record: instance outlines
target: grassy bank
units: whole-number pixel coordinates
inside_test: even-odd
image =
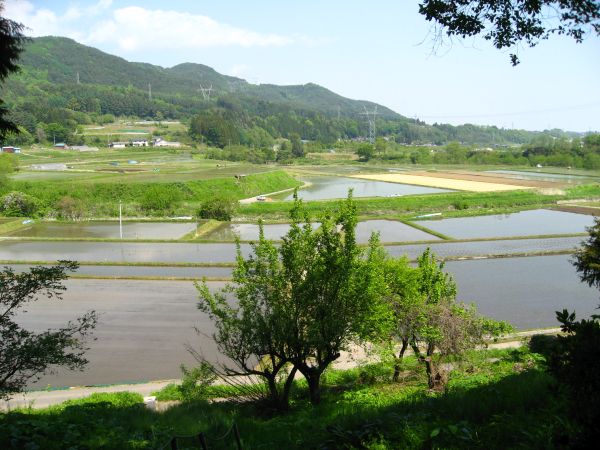
[[[26,226],[22,223],[27,219],[25,218],[12,218],[5,221],[0,222],[0,235],[8,234]]]
[[[428,391],[422,369],[411,357],[406,361],[400,382],[390,382],[390,368],[380,364],[343,371],[326,372],[323,402],[316,408],[309,405],[303,384],[297,383],[293,391],[291,412],[281,415],[273,415],[259,405],[250,403],[190,401],[179,404],[161,413],[145,409],[138,394],[96,394],[91,397],[40,410],[21,410],[0,415],[0,447],[57,449],[70,448],[158,449],[167,447],[173,435],[194,436],[203,431],[210,449],[235,449],[234,436],[226,434],[234,422],[238,425],[244,449],[273,448],[377,449],[480,448],[494,449],[515,448],[552,448],[560,440],[566,439],[573,428],[553,379],[545,372],[542,356],[522,350],[491,350],[471,353],[466,362],[453,369],[447,391],[438,393]],[[179,448],[197,448],[193,438],[178,440]],[[208,392],[213,396],[226,397],[232,394],[225,387]]]
[[[401,219],[410,219],[419,214],[442,212],[445,215],[454,217],[501,212],[510,212],[519,210],[553,206],[557,201],[584,198],[594,198],[600,196],[600,185],[596,184],[571,187],[562,194],[545,194],[538,191],[532,190],[479,193],[458,192],[385,198],[354,198],[359,215],[365,218],[374,217],[393,217]],[[286,216],[290,208],[290,202],[267,202],[244,205],[240,208],[239,214],[245,218],[265,217],[274,218]],[[305,202],[306,209],[315,214],[334,208],[340,200],[329,200],[327,201],[313,201]]]
[[[37,205],[37,215],[56,217],[59,201],[65,197],[73,198],[84,217],[118,217],[118,203],[120,199],[123,203],[123,215],[131,216],[191,215],[195,213],[200,203],[216,196],[225,196],[237,199],[251,197],[264,193],[297,187],[300,183],[284,171],[276,170],[246,175],[239,178],[232,176],[221,178],[197,179],[178,182],[129,182],[125,179],[116,179],[108,182],[46,181],[25,181],[13,180],[0,186],[0,196],[12,191],[21,191],[34,198]]]

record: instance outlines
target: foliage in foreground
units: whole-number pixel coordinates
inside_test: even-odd
[[[576,431],[565,410],[562,398],[555,396],[556,386],[552,377],[545,372],[543,358],[524,349],[470,352],[465,362],[457,367],[445,392],[427,391],[427,381],[414,358],[407,358],[400,383],[390,382],[390,367],[379,364],[343,371],[329,370],[325,373],[323,399],[319,406],[310,406],[302,390],[293,390],[291,412],[273,417],[255,404],[195,401],[180,404],[160,414],[144,408],[137,393],[97,394],[91,397],[40,410],[21,410],[0,415],[0,448],[81,449],[85,448],[138,449],[162,448],[173,435],[190,435],[205,431],[210,449],[228,449],[234,446],[233,440],[215,440],[228,430],[233,422],[238,424],[244,449],[269,448],[374,449],[479,448],[483,449],[526,448],[550,448],[569,443],[570,435]],[[191,441],[181,441],[180,448],[191,445]]]
[[[287,409],[290,386],[297,371],[308,381],[311,402],[317,404],[320,400],[320,380],[324,371],[353,342],[361,338],[368,338],[379,325],[382,312],[385,308],[382,299],[383,280],[378,266],[381,259],[377,239],[372,239],[368,249],[363,250],[356,244],[355,233],[357,218],[351,195],[334,213],[321,216],[317,230],[313,226],[297,195],[290,216],[292,222],[280,248],[267,240],[260,225],[259,243],[252,245],[253,254],[245,260],[238,246],[237,266],[233,275],[234,283],[217,293],[212,293],[206,283],[197,286],[200,294],[199,308],[208,314],[217,329],[214,338],[220,352],[231,362],[221,368],[227,376],[259,376],[268,382],[271,403],[281,409]],[[233,307],[227,297],[228,293],[234,294],[239,302]]]
[[[78,264],[70,261],[61,261],[56,266],[48,267],[39,266],[30,268],[28,272],[16,273],[10,268],[6,267],[0,272],[0,399],[6,399],[13,393],[22,391],[31,379],[37,379],[57,366],[81,370],[87,363],[84,354],[86,350],[85,339],[95,327],[97,320],[95,312],[91,311],[60,328],[36,333],[19,326],[18,313],[27,312],[22,309],[39,297],[60,300],[65,288],[62,282],[67,278],[67,272],[77,270]]]
[[[244,257],[239,246],[233,282],[214,294],[205,282],[197,285],[199,293],[199,308],[209,316],[216,328],[213,338],[221,354],[227,357],[227,363],[219,365],[223,377],[257,377],[267,384],[266,401],[280,411],[288,408],[290,391],[296,373],[302,374],[307,383],[311,402],[318,405],[321,395],[320,381],[323,373],[344,351],[361,342],[386,343],[392,354],[398,340],[403,345],[398,356],[394,355],[396,380],[404,353],[409,345],[425,368],[431,388],[443,389],[448,379],[443,363],[448,357],[458,358],[466,351],[484,343],[485,338],[510,331],[510,325],[478,316],[475,307],[456,302],[456,285],[428,249],[420,258],[417,269],[410,268],[405,257],[398,260],[387,257],[376,233],[372,235],[367,248],[359,248],[355,238],[357,219],[356,209],[351,193],[333,212],[322,215],[317,224],[313,224],[297,195],[290,213],[290,228],[279,248],[265,238],[261,223],[258,243],[252,245],[251,255]],[[238,301],[232,305],[230,296],[234,296]]]
[[[556,344],[547,351],[551,358],[550,369],[560,381],[568,396],[569,406],[572,413],[582,427],[582,431],[577,438],[576,448],[590,448],[597,444],[600,437],[599,421],[600,417],[600,315],[592,315],[590,319],[582,319],[577,322],[575,312],[570,313],[566,310],[556,312],[564,336],[558,336]],[[600,219],[596,218],[594,226],[588,228],[589,237],[574,255],[573,263],[582,281],[592,287],[600,289]]]

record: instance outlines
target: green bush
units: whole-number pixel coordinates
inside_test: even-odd
[[[3,196],[0,200],[0,210],[4,215],[14,217],[23,217],[32,216],[38,208],[37,199],[22,192],[14,191]]]
[[[578,437],[577,448],[593,448],[600,438],[600,429],[598,425],[600,419],[600,316],[594,314],[590,320],[583,319],[576,322],[574,313],[564,310],[557,313],[557,318],[565,335],[558,338],[557,350],[551,361],[551,370],[557,377],[567,391],[573,415],[583,427],[582,432]]]
[[[212,366],[204,360],[199,366],[188,369],[185,365],[181,364],[181,370],[183,375],[181,385],[178,386],[182,401],[192,401],[203,400],[207,398],[207,391],[209,386],[215,381],[216,377]]]
[[[231,221],[231,220],[235,213],[238,205],[237,201],[229,197],[215,197],[204,202],[201,206],[197,214],[199,219],[213,219],[221,221]]]
[[[165,212],[173,210],[176,205],[181,199],[181,192],[171,186],[152,185],[144,193],[140,202],[142,209],[147,212]]]
[[[55,207],[58,217],[63,219],[70,220],[79,220],[83,218],[85,214],[85,208],[83,202],[70,196],[63,196],[57,203]]]

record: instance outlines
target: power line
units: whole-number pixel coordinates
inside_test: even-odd
[[[530,110],[515,112],[509,112],[486,114],[472,114],[450,115],[419,115],[419,119],[451,118],[476,118],[497,117],[521,115],[537,114],[549,112],[559,112],[591,108],[598,106],[600,106],[600,102],[595,102],[586,104],[551,108],[535,110]]]
[[[210,96],[213,89],[212,84],[208,88],[204,88],[199,82],[200,87],[198,90],[201,92],[204,99],[205,100],[210,100]]]
[[[368,111],[365,105],[363,105],[364,112],[359,114],[365,115],[369,125],[369,136],[368,141],[374,145],[376,136],[376,122],[375,124],[376,117],[379,113],[377,111],[377,106],[376,104],[373,111]]]

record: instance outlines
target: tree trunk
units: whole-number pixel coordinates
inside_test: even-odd
[[[431,358],[431,356],[428,356],[424,358],[424,362],[426,367],[426,371],[428,379],[428,387],[432,390],[435,386],[435,372],[433,364]]]
[[[288,375],[288,376],[284,384],[282,391],[281,398],[281,402],[286,411],[289,407],[289,396],[297,370],[294,366]]]
[[[309,391],[309,399],[312,405],[318,405],[321,399],[320,384],[320,379],[321,373],[316,371],[312,371],[305,375],[306,379],[308,383]]]
[[[408,339],[403,339],[402,342],[402,346],[398,356],[395,361],[394,372],[393,377],[393,381],[396,382],[398,381],[400,373],[402,360],[405,352],[408,346]]]
[[[285,381],[282,388],[277,382],[275,373],[273,376],[266,377],[269,393],[269,401],[277,410],[285,411],[289,409],[289,397],[291,389],[297,369],[296,368],[292,368]]]
[[[274,408],[279,409],[286,409],[282,403],[277,386],[277,384],[274,376],[266,377],[269,394],[269,402]]]

